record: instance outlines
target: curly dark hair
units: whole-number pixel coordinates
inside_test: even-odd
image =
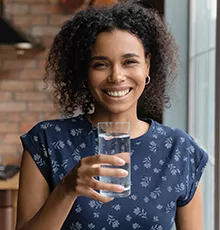
[[[123,30],[133,34],[139,38],[142,42],[145,50],[146,55],[151,54],[151,63],[150,71],[151,83],[146,87],[138,101],[138,116],[145,116],[161,122],[164,106],[169,105],[169,99],[168,92],[169,86],[174,78],[174,73],[176,69],[177,57],[177,48],[173,38],[162,18],[154,9],[146,8],[138,3],[127,1],[108,6],[96,8],[91,8],[78,12],[72,19],[68,21],[62,26],[61,30],[55,38],[49,53],[46,65],[46,71],[45,80],[52,79],[55,96],[55,105],[57,105],[61,113],[66,116],[73,116],[74,112],[80,107],[86,115],[90,112],[94,105],[94,100],[88,88],[83,87],[84,83],[87,79],[89,61],[92,47],[94,44],[99,33],[106,31],[109,32],[115,29]]]

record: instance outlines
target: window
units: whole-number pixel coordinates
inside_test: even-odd
[[[189,117],[188,122],[189,132],[196,140],[209,154],[209,161],[202,180],[203,200],[203,204],[204,230],[214,230],[214,169],[215,139],[215,76],[216,44],[216,18],[217,0],[196,0],[194,1],[190,1],[190,32],[189,30],[190,38],[189,61],[189,98],[188,105],[189,103],[188,111]]]

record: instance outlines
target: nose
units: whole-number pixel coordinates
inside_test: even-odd
[[[125,81],[126,77],[121,68],[117,66],[113,66],[112,69],[112,70],[109,76],[108,75],[107,81],[111,83],[119,83]]]

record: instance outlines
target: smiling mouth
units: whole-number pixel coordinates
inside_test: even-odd
[[[115,97],[122,97],[127,95],[131,90],[132,89],[127,89],[125,90],[119,90],[115,91],[117,90],[112,91],[108,90],[104,91],[108,96]]]

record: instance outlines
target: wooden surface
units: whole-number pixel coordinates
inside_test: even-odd
[[[6,180],[0,180],[0,190],[18,190],[19,180],[19,174],[18,172],[15,176],[10,179]]]
[[[13,227],[14,225],[13,229],[15,229],[16,220],[17,212],[17,198],[18,194],[19,180],[19,174],[18,172],[15,176],[10,179],[6,180],[0,180],[0,190],[13,190],[12,198],[13,200],[13,220],[11,220],[12,222]],[[1,226],[0,228],[1,230]]]

